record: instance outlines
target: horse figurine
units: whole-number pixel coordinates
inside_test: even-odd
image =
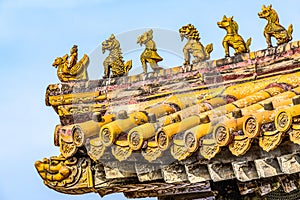
[[[277,45],[280,45],[288,42],[292,40],[293,25],[291,23],[289,26],[287,31],[283,26],[279,24],[279,18],[277,12],[273,9],[271,3],[267,8],[264,4],[262,7],[262,11],[258,13],[259,18],[263,18],[267,20],[268,22],[264,29],[264,35],[266,39],[267,45],[268,43],[268,48],[272,47],[271,37],[275,37],[277,41]]]
[[[144,33],[138,37],[137,42],[139,44],[142,46],[144,44],[146,48],[145,49],[141,55],[140,58],[142,65],[143,69],[143,73],[147,73],[147,63],[149,63],[153,71],[157,71],[163,69],[162,67],[159,67],[157,63],[163,60],[157,53],[156,45],[154,41],[153,40],[153,31],[151,28],[149,31]]]
[[[104,54],[107,49],[109,52],[109,54],[105,59],[103,63],[104,69],[104,74],[103,78],[127,76],[129,71],[132,67],[132,60],[130,60],[125,63],[124,62],[121,50],[119,41],[115,38],[114,34],[111,34],[111,35],[108,39],[103,42],[102,43],[102,53]]]
[[[87,68],[89,64],[89,58],[85,53],[82,59],[78,62],[76,57],[75,62],[72,58],[71,61],[68,54],[67,54],[62,57],[57,57],[55,60],[52,65],[53,67],[57,68],[57,75],[59,79],[61,82],[76,81],[84,81],[88,80]],[[72,65],[70,65],[70,60],[72,63]]]
[[[238,26],[237,22],[233,20],[233,16],[228,18],[224,15],[221,22],[217,22],[217,25],[221,28],[225,29],[227,32],[226,36],[224,38],[222,43],[225,51],[225,57],[229,57],[230,56],[229,51],[229,47],[232,47],[235,51],[234,55],[238,55],[238,54],[250,52],[250,48],[249,47],[251,44],[251,37],[248,39],[246,43],[245,43],[243,39],[238,33]]]
[[[197,64],[203,61],[210,59],[210,54],[213,50],[213,44],[211,43],[209,44],[204,48],[200,41],[200,37],[198,31],[193,25],[189,24],[185,26],[182,26],[179,30],[180,36],[182,41],[186,38],[188,40],[186,44],[183,49],[184,55],[184,66],[189,65],[190,65],[190,54],[192,54],[194,58],[192,62],[193,64]]]

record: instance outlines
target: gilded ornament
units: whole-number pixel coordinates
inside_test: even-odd
[[[233,20],[233,17],[231,17],[227,18],[224,14],[222,21],[216,23],[221,28],[225,29],[227,33],[222,42],[225,52],[225,57],[229,57],[230,56],[229,51],[229,47],[232,47],[235,51],[235,53],[233,54],[237,55],[242,53],[246,53],[250,52],[251,38],[248,39],[246,43],[245,43],[243,39],[238,33],[238,26],[237,22]]]
[[[200,36],[198,31],[193,25],[189,24],[185,25],[187,26],[182,26],[179,30],[180,36],[182,41],[186,38],[188,40],[186,44],[183,49],[184,55],[184,64],[182,65],[190,65],[190,60],[191,54],[194,58],[193,62],[191,63],[196,65],[201,62],[210,59],[210,54],[213,50],[213,45],[212,43],[208,44],[204,49],[204,47],[200,41]]]
[[[264,4],[262,7],[262,11],[258,13],[259,18],[263,18],[267,20],[268,22],[264,29],[264,35],[266,39],[267,45],[268,43],[268,48],[272,47],[271,37],[275,37],[277,41],[277,45],[280,45],[288,42],[292,40],[293,26],[294,25],[290,24],[287,31],[279,22],[279,18],[277,12],[273,9],[271,3],[267,8]]]
[[[53,63],[52,66],[56,68],[57,68],[57,75],[59,79],[61,82],[78,81],[87,81],[88,79],[87,68],[89,64],[89,58],[85,53],[82,59],[78,62],[77,61],[77,47],[75,44],[70,51],[71,55],[70,56],[67,54],[62,57],[57,57]]]
[[[163,60],[164,59],[160,57],[157,52],[156,44],[153,39],[153,31],[151,28],[150,30],[146,32],[139,36],[138,35],[137,43],[141,45],[145,45],[145,49],[140,56],[140,58],[142,65],[143,69],[143,73],[147,73],[147,64],[148,62],[153,71],[157,71],[163,69],[162,67],[159,67],[157,63]]]
[[[296,144],[300,145],[300,125],[292,125],[292,128],[289,132],[289,137],[292,142]]]
[[[281,110],[277,112],[276,116],[274,121],[276,129],[279,131],[283,132],[287,132],[291,127],[292,123],[292,117],[290,113],[291,112],[289,112],[285,110]]]
[[[214,139],[205,139],[202,141],[202,145],[200,147],[199,151],[201,155],[202,156],[206,159],[210,160],[211,159],[217,155],[215,154],[218,154],[220,152],[221,148],[220,146],[216,144]]]
[[[103,78],[111,78],[116,77],[127,76],[129,71],[132,67],[132,60],[130,60],[125,63],[124,62],[119,42],[115,37],[113,33],[108,39],[103,42],[102,43],[102,53],[104,54],[107,49],[109,52],[109,54],[105,59],[103,63],[104,69],[104,74]]]
[[[90,159],[84,158],[80,158],[72,157],[67,159],[60,155],[61,156],[54,156],[49,159],[44,158],[42,161],[36,161],[35,166],[39,174],[44,181],[47,186],[55,190],[66,193],[77,194],[81,194],[91,192],[93,189],[93,180],[91,168],[91,163]]]
[[[229,149],[233,155],[237,156],[241,156],[243,155],[250,149],[253,139],[249,138],[246,136],[236,136],[233,138],[233,142],[230,144],[229,145]]]
[[[180,161],[185,159],[191,156],[192,154],[192,153],[188,151],[186,147],[181,145],[177,144],[175,140],[173,145],[171,145],[170,150],[171,154],[176,160]]]
[[[232,142],[233,136],[230,131],[228,127],[227,126],[222,124],[218,124],[215,128],[213,132],[215,140],[216,140],[216,144],[220,146],[226,146]]]
[[[284,135],[284,133],[277,130],[270,132],[264,132],[264,134],[260,137],[259,138],[259,145],[263,150],[268,152],[275,149],[281,142]]]

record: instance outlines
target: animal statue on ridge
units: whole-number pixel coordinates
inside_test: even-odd
[[[216,22],[220,29],[221,28],[225,29],[227,33],[223,39],[223,42],[222,42],[225,52],[225,57],[229,57],[230,56],[229,51],[229,47],[232,47],[235,51],[234,55],[237,55],[242,53],[246,53],[250,52],[250,48],[249,48],[251,44],[251,36],[245,43],[243,38],[238,34],[238,26],[237,22],[233,20],[233,16],[228,18],[224,15],[221,22]]]
[[[89,58],[85,53],[82,58],[78,63],[77,60],[77,47],[75,44],[70,51],[71,55],[70,56],[67,54],[62,57],[57,57],[53,63],[52,66],[56,68],[57,68],[57,75],[59,79],[61,82],[76,81],[84,81],[88,80],[87,68],[89,64]]]
[[[143,33],[142,35],[138,36],[137,43],[141,46],[144,44],[146,48],[145,49],[140,56],[140,58],[142,65],[143,69],[143,73],[147,73],[147,63],[149,63],[153,71],[157,71],[163,69],[162,67],[159,67],[157,63],[163,60],[157,53],[156,44],[153,40],[153,30],[151,29],[148,31]]]
[[[200,41],[200,37],[198,31],[193,25],[189,24],[185,26],[182,26],[179,30],[180,36],[182,41],[186,38],[188,40],[186,44],[183,49],[184,55],[184,64],[182,65],[190,65],[190,54],[192,54],[194,58],[195,59],[191,62],[195,65],[203,61],[210,59],[210,54],[213,50],[213,44],[211,43],[209,44],[204,48]]]
[[[266,39],[267,45],[268,43],[268,48],[272,47],[271,37],[275,37],[277,41],[277,45],[280,45],[288,42],[292,40],[293,26],[294,25],[290,24],[287,31],[279,22],[279,18],[277,12],[272,8],[272,4],[266,7],[264,4],[262,7],[262,11],[258,13],[259,18],[263,18],[267,20],[268,22],[264,29],[264,35]]]
[[[102,43],[102,53],[104,54],[107,49],[109,52],[109,54],[105,59],[103,63],[104,69],[104,74],[103,78],[112,78],[116,77],[127,76],[129,71],[132,67],[132,60],[130,60],[125,63],[124,62],[121,50],[119,41],[115,38],[114,34],[111,34],[111,35],[108,39],[103,42]]]

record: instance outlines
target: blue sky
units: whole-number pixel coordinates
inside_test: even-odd
[[[44,186],[33,165],[36,160],[59,154],[58,148],[53,145],[53,132],[55,125],[59,123],[58,118],[53,109],[44,105],[44,96],[47,85],[51,83],[58,83],[55,70],[51,65],[55,57],[68,53],[73,44],[78,44],[80,57],[85,53],[89,54],[91,59],[89,74],[92,79],[96,79],[102,76],[103,70],[102,63],[104,56],[100,50],[99,45],[113,33],[120,38],[125,60],[133,59],[133,73],[142,72],[138,58],[143,49],[136,44],[136,38],[142,31],[150,28],[154,28],[154,38],[157,42],[158,52],[164,59],[161,65],[170,67],[183,64],[181,49],[184,43],[179,41],[178,30],[182,25],[189,23],[194,24],[200,32],[201,42],[205,45],[212,42],[214,46],[214,50],[211,55],[211,59],[223,58],[224,54],[221,42],[225,35],[225,31],[217,27],[216,22],[221,20],[223,15],[233,16],[239,25],[239,33],[246,39],[252,36],[252,44],[249,48],[253,51],[266,48],[265,39],[263,35],[263,29],[267,22],[256,15],[261,9],[262,4],[272,3],[274,8],[278,11],[281,24],[286,27],[292,22],[294,26],[293,40],[300,40],[300,8],[298,0],[283,0],[265,1],[258,0],[244,1],[233,0],[219,1],[215,0],[207,1],[184,1],[168,0],[162,1],[156,0],[150,1],[82,0],[73,1],[69,0],[0,0],[0,30],[1,85],[1,95],[0,104],[2,113],[1,117],[2,137],[0,151],[1,164],[0,169],[0,200],[38,199],[49,200],[71,199],[78,200],[100,199],[97,194],[74,196],[57,193]],[[124,199],[124,195],[109,195],[102,199]]]

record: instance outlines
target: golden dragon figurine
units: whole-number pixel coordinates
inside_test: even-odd
[[[144,44],[146,48],[145,49],[141,55],[140,58],[142,65],[144,74],[145,73],[147,73],[147,63],[149,63],[151,68],[155,71],[163,69],[164,68],[159,67],[157,63],[163,60],[157,53],[156,44],[153,40],[153,31],[151,28],[149,31],[145,32],[139,36],[138,35],[137,43],[141,45],[141,46]]]
[[[279,22],[279,18],[277,12],[272,8],[272,4],[268,5],[267,8],[264,4],[262,7],[262,11],[258,13],[259,18],[263,18],[267,20],[268,22],[264,29],[264,36],[265,36],[268,47],[272,47],[271,38],[271,37],[275,37],[277,41],[277,45],[283,44],[288,42],[292,40],[293,25],[291,23],[289,26],[287,31]]]
[[[59,79],[61,82],[76,81],[84,81],[88,80],[87,68],[89,63],[89,58],[85,53],[82,59],[78,62],[77,61],[77,52],[78,50],[76,45],[75,45],[71,48],[70,53],[70,58],[68,54],[67,54],[62,57],[57,57],[53,63],[52,66],[56,68],[57,68],[57,75]]]
[[[102,43],[102,53],[104,54],[106,50],[110,51],[109,55],[106,58],[103,63],[104,69],[104,74],[103,78],[107,78],[111,77],[111,78],[115,77],[119,77],[128,75],[129,70],[132,68],[132,60],[130,60],[125,63],[124,62],[121,50],[119,41],[115,38],[114,34],[111,34],[111,35],[108,39],[103,42]]]
[[[224,38],[222,43],[225,51],[225,57],[229,57],[230,56],[229,51],[229,47],[232,47],[235,51],[234,55],[238,55],[238,54],[250,52],[250,48],[249,47],[251,44],[251,37],[248,39],[246,43],[245,43],[243,39],[238,33],[238,26],[237,22],[233,20],[233,16],[228,18],[224,15],[221,22],[217,22],[217,25],[221,28],[225,29],[227,32],[226,36]]]
[[[189,24],[185,26],[182,26],[179,30],[180,35],[182,42],[185,37],[188,41],[184,47],[183,49],[184,55],[184,65],[189,65],[190,63],[190,54],[192,54],[194,58],[193,63],[193,64],[197,64],[202,61],[204,61],[210,59],[210,54],[213,50],[213,44],[211,43],[209,44],[204,48],[200,41],[200,37],[198,31],[193,25]]]

